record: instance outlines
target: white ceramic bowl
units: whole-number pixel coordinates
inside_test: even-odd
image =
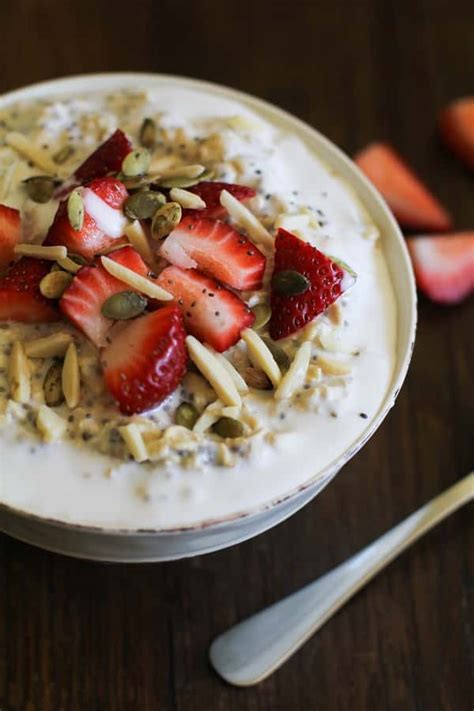
[[[391,385],[377,415],[371,420],[363,434],[335,461],[283,497],[270,502],[263,508],[243,511],[240,515],[210,524],[203,523],[186,529],[123,531],[73,525],[40,517],[0,504],[0,529],[11,536],[53,551],[84,558],[121,562],[146,562],[170,560],[215,551],[248,539],[268,529],[287,518],[316,496],[377,429],[393,404],[405,377],[413,349],[416,324],[416,289],[411,265],[403,237],[394,218],[382,198],[347,156],[322,135],[295,117],[263,101],[232,89],[196,80],[171,76],[140,73],[115,73],[72,77],[37,84],[6,94],[0,98],[0,107],[19,101],[93,91],[111,91],[123,88],[178,86],[202,91],[209,94],[239,101],[271,123],[297,135],[327,164],[348,182],[367,208],[382,234],[384,252],[397,299],[398,319],[396,362]]]

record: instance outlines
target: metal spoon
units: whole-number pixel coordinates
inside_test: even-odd
[[[250,686],[263,680],[278,668],[312,636],[319,628],[371,579],[402,552],[425,533],[452,513],[474,498],[474,471],[435,498],[355,555],[312,583],[236,625],[215,639],[210,648],[210,660],[217,673],[229,683],[239,686]]]

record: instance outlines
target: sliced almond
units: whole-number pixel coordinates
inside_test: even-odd
[[[226,406],[228,407],[223,407],[221,411],[221,416],[226,417],[228,417],[234,419],[238,419],[240,415],[241,410],[242,409],[236,406]]]
[[[343,323],[343,317],[342,308],[339,302],[335,302],[327,309],[327,315],[334,325],[339,326]]]
[[[172,155],[166,155],[164,156],[158,156],[152,159],[149,169],[149,173],[157,173],[161,175],[170,170],[178,161],[176,156]]]
[[[62,438],[67,428],[67,421],[56,413],[56,412],[46,405],[41,405],[38,411],[36,422],[37,427],[46,442],[53,442]]]
[[[21,133],[17,132],[8,132],[5,137],[5,142],[30,161],[42,170],[54,176],[57,171],[57,166],[53,159],[46,150],[35,145],[31,140]]]
[[[249,357],[253,365],[257,368],[262,370],[270,379],[274,387],[278,386],[281,380],[282,374],[271,352],[260,336],[254,330],[246,328],[241,335],[247,346]]]
[[[102,256],[101,261],[103,266],[110,274],[124,283],[151,298],[163,301],[168,301],[174,299],[173,295],[166,291],[150,280],[138,274],[132,270],[107,257]]]
[[[231,378],[238,391],[242,394],[246,394],[249,390],[248,386],[246,382],[240,374],[228,359],[222,353],[218,353],[213,350],[210,346],[206,346],[208,349],[225,369]]]
[[[225,405],[236,406],[241,406],[241,398],[231,377],[219,360],[196,339],[192,336],[187,336],[186,341],[189,353],[191,358],[202,374],[212,386],[219,397]]]
[[[206,205],[205,201],[198,195],[192,192],[182,188],[172,188],[170,191],[170,196],[171,200],[180,204],[183,208],[192,209],[204,209]]]
[[[76,347],[74,343],[69,344],[64,361],[62,375],[62,386],[66,402],[69,408],[74,408],[79,404],[80,396],[80,374],[77,351]]]
[[[337,360],[326,357],[327,356],[318,355],[316,363],[326,375],[346,375],[351,373],[351,367],[347,364]]]
[[[230,449],[226,443],[222,442],[217,444],[216,453],[216,463],[221,466],[231,467],[235,465],[236,461],[236,456]]]
[[[10,397],[17,402],[26,403],[30,400],[31,392],[30,369],[28,361],[24,351],[23,345],[18,341],[13,344],[9,362],[8,374],[8,378],[10,386]]]
[[[189,178],[193,179],[200,176],[205,170],[205,166],[198,164],[188,165],[180,166],[167,170],[162,173],[161,178],[165,179],[177,176]]]
[[[58,261],[67,257],[67,249],[63,246],[46,246],[23,243],[20,243],[15,246],[14,250],[15,254],[54,261]]]
[[[288,370],[283,377],[280,384],[275,393],[275,399],[280,400],[286,399],[292,396],[297,389],[301,388],[304,383],[310,360],[311,354],[311,344],[305,341],[299,348]]]
[[[125,442],[130,453],[137,462],[143,462],[149,458],[147,448],[137,424],[132,423],[118,428],[121,435]]]
[[[209,405],[204,411],[196,422],[193,427],[193,432],[196,434],[202,434],[205,432],[214,424],[219,420],[222,414],[223,405],[222,401],[218,400]]]
[[[133,247],[147,263],[152,264],[154,263],[155,259],[153,252],[150,246],[145,232],[139,220],[135,220],[125,227],[125,233]]]
[[[72,337],[71,334],[63,332],[58,332],[51,335],[29,341],[24,344],[24,349],[27,356],[31,358],[47,358],[61,356],[65,354],[72,341]]]
[[[220,195],[220,203],[227,211],[232,218],[236,221],[238,225],[245,229],[249,236],[256,244],[260,244],[267,247],[273,247],[274,241],[270,234],[250,210],[227,191],[223,190]]]
[[[70,258],[71,257],[66,256],[65,258],[58,259],[58,263],[61,268],[75,275],[84,265],[77,262]]]

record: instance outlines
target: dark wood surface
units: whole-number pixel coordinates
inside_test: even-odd
[[[92,564],[51,555],[0,535],[0,710],[5,711],[307,711],[470,711],[473,707],[473,544],[472,509],[459,512],[417,544],[352,601],[278,673],[256,688],[237,690],[222,683],[207,666],[207,648],[213,636],[240,619],[328,570],[465,474],[473,463],[473,303],[443,309],[421,300],[417,345],[408,379],[394,409],[373,439],[314,502],[279,527],[245,544],[208,556],[169,564],[138,566]],[[460,227],[474,227],[473,178],[436,142],[434,118],[448,100],[474,91],[474,5],[468,0],[357,0],[189,1],[1,0],[0,91],[56,76],[99,70],[146,70],[195,76],[231,85],[275,102],[321,130],[349,153],[378,136],[394,142],[451,208]]]

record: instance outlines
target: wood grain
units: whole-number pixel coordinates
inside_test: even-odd
[[[361,453],[313,503],[274,530],[230,550],[188,561],[148,566],[104,565],[68,560],[0,536],[0,710],[5,711],[317,711],[470,711],[473,706],[473,512],[464,509],[420,542],[361,593],[274,676],[256,688],[241,691],[224,685],[209,668],[206,655],[210,639],[224,628],[329,569],[466,473],[473,462],[473,302],[449,310],[421,301],[417,345],[407,382],[392,413]],[[194,76],[231,85],[273,101],[320,129],[350,153],[376,137],[393,141],[452,210],[460,227],[474,227],[473,178],[436,141],[435,121],[438,110],[451,98],[474,92],[474,5],[467,0],[351,0],[222,2],[89,0],[4,0],[0,5],[0,91],[71,73],[124,69],[157,71]]]

